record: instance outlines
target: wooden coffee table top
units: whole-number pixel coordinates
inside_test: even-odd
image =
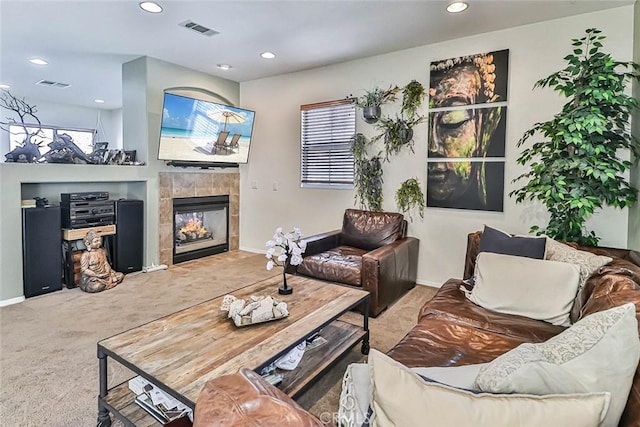
[[[172,390],[194,404],[201,389],[207,381],[218,376],[236,372],[241,367],[255,369],[273,360],[285,350],[291,348],[318,329],[367,298],[368,292],[299,276],[287,276],[287,280],[294,290],[293,295],[278,295],[277,290],[282,278],[278,276],[264,280],[232,292],[235,297],[247,299],[252,295],[269,295],[287,303],[290,315],[283,319],[250,326],[236,327],[220,308],[223,296],[218,297],[103,340],[98,343],[98,349],[161,387]]]

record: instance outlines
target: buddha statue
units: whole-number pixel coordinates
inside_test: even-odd
[[[102,244],[102,237],[93,231],[89,231],[83,240],[87,250],[82,254],[81,261],[81,278],[79,286],[83,291],[91,293],[100,292],[104,290],[113,288],[123,281],[125,275],[112,269],[108,261],[106,251]]]

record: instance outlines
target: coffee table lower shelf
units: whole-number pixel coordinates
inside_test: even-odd
[[[304,356],[298,367],[292,371],[278,371],[283,377],[283,382],[277,387],[294,399],[298,397],[316,380],[352,348],[365,337],[367,333],[362,327],[346,322],[335,320],[323,329],[320,335],[328,341],[313,349],[306,351]],[[126,427],[160,427],[164,426],[134,402],[136,395],[128,387],[128,380],[109,390],[105,398],[99,397],[100,402],[118,419],[122,421]]]
[[[109,390],[108,394],[104,398],[98,397],[102,404],[109,409],[109,411],[127,427],[160,427],[164,426],[137,404],[134,402],[136,395],[128,388],[128,381],[116,386]]]

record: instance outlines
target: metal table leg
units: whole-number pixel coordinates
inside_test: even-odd
[[[106,397],[108,388],[107,381],[107,356],[102,351],[98,350],[99,368],[99,374],[100,398]],[[97,427],[111,427],[111,420],[110,416],[109,411],[102,403],[102,399],[98,399],[98,408]]]
[[[368,324],[369,316],[370,296],[368,296],[363,303],[363,327],[366,333],[363,339],[362,344],[361,353],[366,355],[369,354],[370,347],[369,338],[369,326]]]

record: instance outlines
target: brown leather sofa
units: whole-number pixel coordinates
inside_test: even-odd
[[[563,331],[564,327],[520,316],[503,314],[484,309],[470,302],[460,289],[463,280],[450,279],[438,291],[436,295],[421,308],[416,326],[387,354],[409,367],[441,366],[454,366],[488,362],[524,342],[542,342]],[[578,249],[612,257],[612,261],[590,276],[583,289],[577,297],[571,312],[571,320],[574,322],[592,313],[631,302],[640,310],[640,265],[634,264],[637,254],[623,249],[578,247]],[[194,427],[260,425],[259,401],[246,406],[241,418],[233,420],[243,422],[225,424],[217,422],[221,414],[229,411],[204,392],[197,401]],[[619,425],[625,427],[640,426],[640,368],[636,372],[625,410]],[[262,379],[239,373],[224,379],[216,379],[207,384],[206,389],[221,393],[225,391],[223,381],[257,389],[268,388]],[[300,416],[299,406],[285,396],[276,403],[271,401],[272,409],[281,413],[291,411],[291,423],[280,425],[299,426],[322,425],[322,421],[310,415],[301,422],[295,417]],[[466,257],[464,278],[469,278],[473,274],[481,232],[469,234]]]
[[[297,266],[296,273],[302,275],[361,288],[370,292],[370,315],[374,317],[416,285],[419,239],[406,236],[407,223],[401,213],[377,212],[349,209],[344,213],[342,229],[305,238],[307,245],[302,265]]]

